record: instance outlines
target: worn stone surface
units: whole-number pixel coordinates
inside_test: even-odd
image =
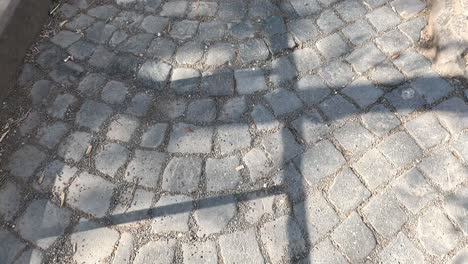
[[[152,188],[156,187],[158,181],[163,170],[162,165],[166,158],[167,154],[155,151],[141,150],[136,150],[134,157],[130,162],[127,167],[124,178],[126,181],[131,182],[147,187]]]
[[[79,209],[86,213],[99,217],[104,216],[110,204],[115,185],[97,176],[84,172],[83,172],[72,182],[69,188],[69,194],[67,197],[67,203],[71,206]]]
[[[260,249],[257,243],[254,230],[250,228],[250,230],[220,236],[220,245],[221,255],[225,263],[243,263],[248,262],[261,263],[263,262],[263,258],[260,252]],[[242,244],[242,249],[238,249],[240,244]]]
[[[44,199],[32,202],[18,221],[17,230],[23,238],[32,242],[43,249],[47,249],[53,244],[55,240],[63,234],[70,221],[71,211],[60,208],[49,201]]]
[[[396,233],[405,224],[408,219],[405,212],[403,211],[398,202],[394,196],[390,194],[382,194],[371,199],[367,205],[363,208],[363,212],[367,217],[371,225],[382,235],[386,237],[390,237]]]
[[[261,227],[260,232],[261,239],[265,246],[269,257],[272,263],[280,263],[282,258],[290,260],[296,258],[297,256],[305,251],[305,242],[298,224],[294,219],[291,219],[287,216],[283,216],[273,221],[268,222]]]
[[[195,212],[194,217],[199,227],[198,234],[201,235],[207,235],[215,233],[222,231],[231,220],[235,216],[237,212],[236,201],[233,196],[227,196],[217,199],[207,199],[199,201],[198,205],[199,209]]]
[[[155,207],[152,212],[153,216],[152,231],[156,233],[181,232],[189,231],[188,220],[192,209],[192,205],[190,197],[179,195],[177,196],[165,196],[161,197],[155,205]]]
[[[360,262],[364,260],[369,253],[374,249],[376,245],[376,241],[374,236],[371,231],[364,223],[360,217],[357,213],[353,213],[346,218],[342,224],[335,229],[331,236],[334,241],[340,246],[347,257],[353,261]]]
[[[213,1],[111,0],[105,1],[67,0],[60,4],[43,33],[32,46],[18,75],[17,86],[2,103],[0,182],[0,263],[9,263],[261,263],[448,263],[466,258],[466,189],[468,153],[468,91],[457,78],[450,78],[438,65],[453,58],[450,53],[467,41],[453,41],[457,45],[439,47],[437,59],[430,61],[426,41],[432,36],[421,32],[431,21],[453,25],[463,16],[434,15],[438,4],[448,6],[456,1],[428,3],[421,0],[261,0]],[[434,43],[451,44],[453,37],[434,38]],[[449,10],[462,14],[457,5]],[[458,65],[465,65],[458,52]]]
[[[447,253],[456,246],[458,239],[458,232],[447,217],[444,214],[440,208],[432,207],[419,217],[417,228],[417,238],[430,255],[441,256]]]
[[[100,225],[83,218],[79,222],[70,238],[71,243],[76,245],[77,249],[72,258],[77,262],[90,262],[94,261],[101,262],[112,253],[113,249],[119,238],[118,232],[112,229]]]

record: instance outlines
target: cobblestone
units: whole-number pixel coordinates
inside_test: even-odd
[[[385,6],[384,6],[380,8],[379,8],[368,14],[366,16],[369,21],[377,30],[379,32],[388,30],[396,26],[400,23],[400,19],[397,14],[394,13],[389,7]]]
[[[196,122],[205,123],[213,121],[216,117],[217,109],[216,103],[214,100],[210,99],[202,99],[191,102],[187,107],[187,120],[190,122]]]
[[[60,141],[65,134],[67,133],[68,129],[67,125],[61,122],[56,122],[39,129],[36,135],[36,139],[38,140],[38,143],[50,149],[54,148]]]
[[[139,120],[131,116],[125,115],[120,115],[110,124],[109,129],[107,135],[108,138],[114,140],[118,140],[126,142],[129,142],[133,134],[139,125]]]
[[[447,253],[453,249],[456,245],[458,238],[457,231],[450,221],[443,213],[439,208],[432,207],[422,215],[418,218],[417,233],[417,237],[425,249],[432,255],[441,256]]]
[[[369,198],[371,194],[364,186],[352,171],[348,168],[344,169],[344,170],[337,174],[332,185],[330,187],[328,196],[330,200],[338,209],[344,213],[347,213],[353,210],[357,207],[368,198]]]
[[[42,171],[38,172],[35,178],[36,180],[32,187],[41,192],[51,193],[58,198],[60,195],[70,183],[72,178],[78,171],[78,168],[69,166],[58,160],[54,160],[47,164]]]
[[[129,155],[129,151],[124,147],[118,144],[110,143],[111,144],[104,145],[101,150],[97,153],[96,158],[96,169],[103,173],[113,177],[116,173],[119,168],[122,167],[127,160]]]
[[[17,88],[2,101],[4,117],[1,135],[2,176],[0,183],[0,263],[7,263],[219,263],[373,263],[416,262],[445,263],[465,258],[466,217],[467,133],[468,92],[459,81],[440,73],[418,44],[431,11],[422,0],[329,0],[253,1],[119,0],[105,1],[65,0],[46,23],[48,28],[33,45],[17,79]]]
[[[39,150],[35,147],[31,145],[25,145],[19,149],[12,155],[8,164],[8,168],[11,174],[14,176],[23,178],[25,180],[31,176],[32,176],[34,172],[37,168],[46,158],[46,154]]]
[[[409,122],[405,126],[409,132],[415,139],[419,145],[425,148],[430,148],[439,144],[447,140],[449,136],[447,132],[440,124],[433,114],[425,114]],[[431,130],[430,134],[427,132]]]
[[[407,134],[403,132],[399,132],[390,136],[383,142],[379,145],[379,149],[397,168],[401,168],[413,161],[420,158],[422,155],[422,151],[420,147],[416,143],[414,139]]]
[[[220,236],[220,242],[221,255],[225,263],[245,263],[247,262],[260,263],[264,262],[263,258],[256,240],[254,229],[249,230]],[[242,250],[239,250],[238,245],[242,244]]]
[[[237,214],[236,199],[232,196],[225,196],[218,199],[208,199],[200,201],[198,204],[199,209],[194,213],[194,217],[198,225],[198,234],[203,236],[219,232],[224,229],[229,222]]]
[[[134,259],[134,264],[139,264],[150,263],[152,260],[157,259],[159,263],[164,264],[168,264],[172,263],[174,257],[175,251],[175,244],[176,240],[168,239],[167,240],[151,241],[142,246],[138,251]]]
[[[11,221],[16,213],[18,211],[21,199],[21,189],[17,185],[10,181],[8,181],[1,185],[0,194],[0,215],[7,221]]]
[[[459,98],[452,98],[445,101],[440,104],[435,108],[435,112],[442,124],[444,124],[449,130],[452,134],[458,134],[462,130],[468,127],[468,118],[466,114],[468,111],[468,105],[464,101]]]
[[[350,216],[348,216],[340,226],[338,226],[332,234],[332,239],[341,247],[343,251],[350,260],[356,262],[360,262],[364,260],[372,251],[376,245],[376,241],[371,231],[363,222],[360,217],[357,213],[353,212]]]
[[[134,158],[130,162],[127,167],[124,177],[125,181],[136,183],[142,186],[150,188],[155,188],[157,184],[163,169],[162,165],[167,155],[164,153],[154,151],[140,150],[136,150]]]
[[[75,243],[77,249],[73,256],[74,260],[79,263],[84,262],[96,261],[101,262],[112,253],[113,249],[119,238],[118,232],[112,229],[100,225],[82,218],[76,227],[74,232],[71,236],[70,240],[73,246]]]
[[[380,152],[375,149],[371,149],[363,155],[360,160],[353,164],[354,169],[362,176],[366,184],[370,189],[374,189],[385,184],[396,174],[396,170],[393,166]]]
[[[402,233],[399,233],[395,239],[386,247],[383,249],[379,255],[379,258],[382,263],[420,263],[424,262],[424,256],[420,250]]]
[[[47,111],[50,116],[57,118],[62,119],[66,116],[65,115],[71,106],[77,101],[75,97],[73,95],[67,94],[60,94],[62,95],[58,95],[53,103],[48,109]]]
[[[297,220],[299,225],[306,229],[308,233],[308,238],[311,244],[316,242],[325,234],[338,224],[339,220],[338,216],[332,208],[322,196],[318,193],[315,193],[308,195],[305,201],[300,203],[295,207],[294,214]]]
[[[283,216],[273,221],[265,224],[260,228],[260,234],[262,242],[265,244],[266,250],[272,263],[280,263],[281,259],[293,259],[305,251],[305,242],[298,224],[294,219],[287,216]],[[289,237],[294,239],[289,240]]]
[[[225,158],[217,159],[207,159],[206,164],[206,178],[207,190],[213,192],[220,191],[237,188],[240,184],[242,179],[241,180],[240,174],[237,168],[239,165],[239,161],[237,157],[234,156]]]
[[[141,140],[140,146],[145,147],[152,148],[156,148],[160,146],[163,143],[168,125],[164,123],[157,123],[147,128],[147,129],[143,134]]]
[[[97,176],[92,175],[86,172],[82,172],[71,184],[69,188],[69,193],[67,197],[67,203],[71,206],[79,209],[86,213],[90,214],[96,217],[103,217],[108,209],[110,204],[115,185]]]
[[[162,186],[163,190],[171,191],[176,192],[194,192],[198,187],[199,182],[202,171],[202,160],[198,158],[190,157],[188,158],[174,157],[167,165],[163,175],[163,181]]]
[[[411,212],[416,213],[418,212],[431,201],[435,199],[438,196],[434,189],[431,187],[419,170],[413,169],[408,172],[399,178],[395,181],[392,190],[395,194],[398,200],[404,204]]]
[[[108,106],[104,104],[89,100],[84,102],[79,111],[76,118],[75,123],[80,126],[88,128],[94,132],[98,132],[103,124],[106,120],[112,113],[112,109]]]
[[[17,238],[14,235],[7,231],[2,228],[1,230],[0,228],[0,237],[4,244],[0,249],[0,259],[1,259],[7,263],[10,263],[15,260],[19,253],[25,249],[26,245]]]
[[[152,231],[156,233],[179,232],[189,231],[188,222],[192,206],[190,197],[179,195],[175,196],[162,196],[159,200],[155,205],[155,209],[153,211],[154,219],[152,223]]]
[[[267,88],[265,79],[263,71],[258,69],[252,70],[249,69],[245,70],[239,70],[235,71],[235,76],[237,92],[240,94],[253,94],[259,91],[266,90]]]
[[[423,159],[419,166],[419,167],[424,174],[435,183],[444,191],[449,191],[466,179],[466,175],[468,175],[468,170],[449,150],[438,149],[429,156]]]
[[[123,102],[127,96],[128,90],[127,86],[123,83],[116,81],[109,81],[103,88],[101,95],[102,99],[106,102],[110,104],[118,104]]]
[[[191,264],[213,264],[218,263],[218,258],[216,252],[216,246],[214,242],[210,241],[204,242],[196,242],[192,244],[188,244],[186,243],[182,244],[182,248],[184,263]]]
[[[331,60],[335,58],[339,57],[344,54],[349,52],[350,48],[338,33],[335,33],[322,39],[318,41],[316,45],[321,54],[327,59],[325,60]]]
[[[67,209],[62,209],[47,200],[43,199],[32,202],[28,207],[23,215],[19,219],[17,225],[17,230],[23,238],[32,242],[42,249],[47,249],[63,234],[70,221],[71,212]],[[40,221],[36,220],[40,218]]]
[[[85,154],[86,151],[91,142],[92,138],[89,133],[77,131],[78,132],[74,132],[62,141],[58,148],[57,154],[61,157],[67,160],[68,159],[72,160],[75,162],[79,162]]]
[[[366,207],[363,208],[363,212],[366,216],[371,225],[375,228],[377,232],[378,232],[385,237],[390,237],[398,232],[405,223],[407,222],[408,218],[404,211],[400,207],[397,200],[393,195],[384,193],[384,194],[375,197],[370,200]]]
[[[358,20],[352,24],[349,25],[342,29],[343,34],[355,45],[359,45],[365,42],[375,35],[375,32],[371,26],[363,19],[359,20]]]
[[[274,114],[278,116],[286,114],[292,112],[301,108],[302,104],[299,98],[292,92],[288,90],[282,89],[277,89],[265,95],[265,98],[273,109]]]

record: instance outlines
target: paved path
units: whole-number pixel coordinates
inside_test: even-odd
[[[16,112],[17,118],[2,143],[0,202],[0,263],[86,263],[451,263],[468,263],[468,90],[460,82],[444,80],[431,69],[431,63],[416,51],[419,33],[425,24],[425,4],[419,0],[300,0],[280,1],[260,0],[214,1],[106,0],[100,1],[70,0],[61,6],[33,53],[19,78],[17,92],[3,104],[3,111]]]

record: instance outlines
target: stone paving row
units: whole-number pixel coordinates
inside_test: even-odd
[[[0,207],[0,263],[468,263],[468,89],[460,81],[444,79],[431,69],[431,62],[418,53],[419,33],[426,23],[426,4],[421,0],[325,0],[253,1],[69,0],[61,5],[57,14],[33,50],[32,59],[23,67],[14,96],[26,102],[25,107],[5,101],[2,108],[12,108],[25,117],[5,141],[1,164]]]

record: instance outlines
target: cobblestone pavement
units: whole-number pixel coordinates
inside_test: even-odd
[[[468,90],[461,81],[444,79],[431,69],[431,62],[418,53],[419,32],[425,25],[426,4],[420,0],[312,0],[192,1],[130,0],[71,0],[61,5],[23,67],[15,94],[3,103],[2,110],[16,116],[2,139],[0,201],[0,263],[199,263],[468,263]]]

